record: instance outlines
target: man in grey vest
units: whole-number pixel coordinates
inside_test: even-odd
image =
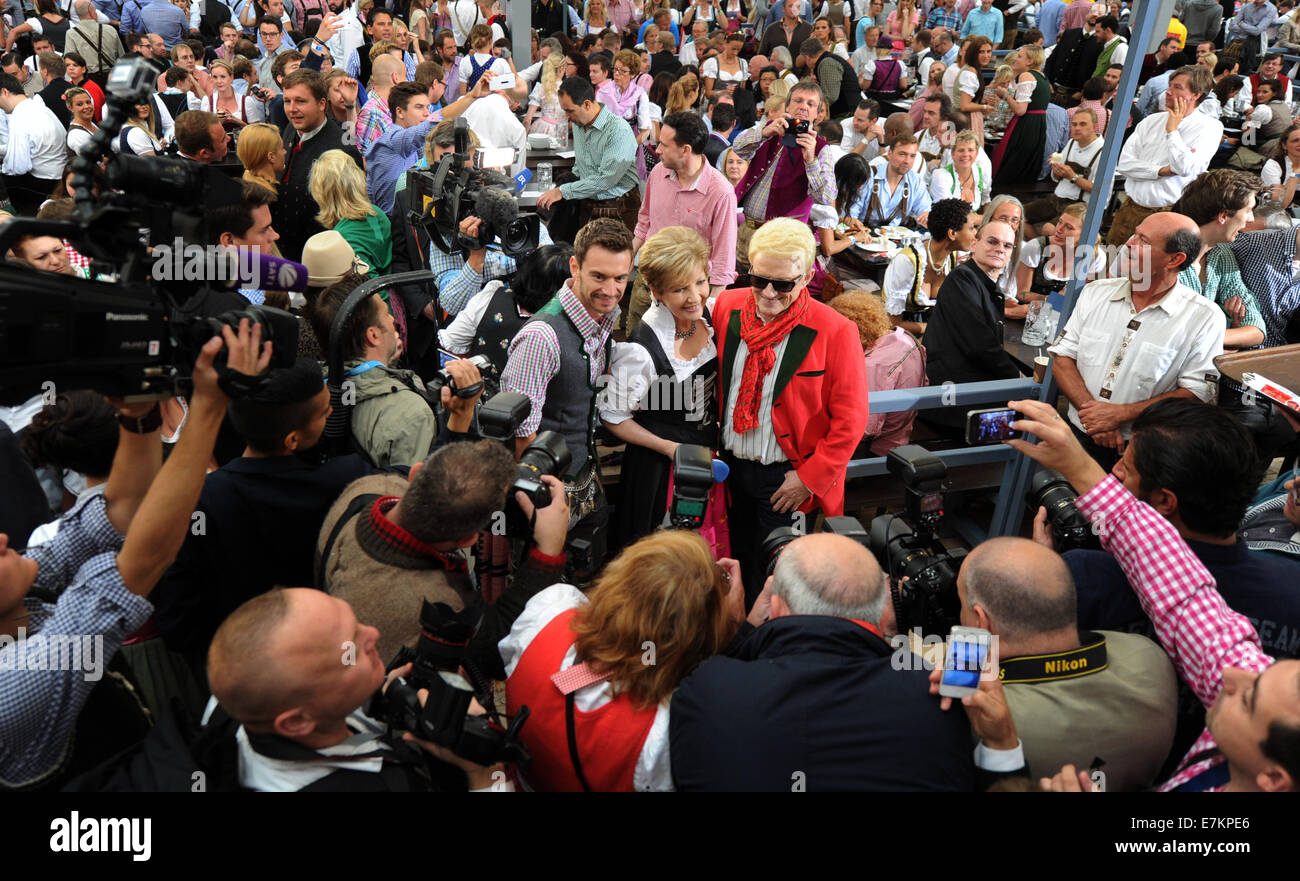
[[[618,306],[632,270],[633,237],[624,224],[614,218],[597,218],[582,227],[574,241],[574,254],[570,259],[571,280],[514,336],[501,380],[501,390],[523,393],[532,401],[532,411],[517,430],[517,452],[522,452],[540,431],[555,431],[563,435],[572,458],[569,472],[563,476],[571,508],[570,537],[592,538],[593,563],[598,565],[608,511],[598,477],[595,446],[596,398],[608,366],[612,332],[620,311]]]
[[[66,36],[65,51],[79,53],[86,61],[87,77],[102,87],[107,80],[108,75],[116,61],[125,53],[117,30],[96,20],[94,4],[89,0],[77,0],[75,8],[81,20]]]

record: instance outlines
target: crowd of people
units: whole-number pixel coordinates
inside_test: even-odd
[[[1220,355],[1300,344],[1300,136],[1290,78],[1300,60],[1300,9],[1285,0],[1181,0],[1151,54],[1128,45],[1136,3],[1081,0],[533,0],[529,22],[511,21],[496,0],[128,0],[9,0],[0,29],[0,208],[14,220],[73,218],[73,160],[94,151],[193,166],[204,186],[201,247],[285,258],[306,268],[306,290],[271,290],[272,278],[203,289],[180,312],[216,318],[257,304],[297,316],[298,340],[264,342],[258,320],[230,319],[196,357],[192,393],[139,404],[57,386],[0,413],[0,788],[164,789],[179,749],[219,787],[258,790],[1266,790],[1300,789],[1300,484],[1295,467],[1300,418],[1218,368]],[[976,690],[955,707],[909,637],[896,577],[861,542],[817,528],[827,518],[859,513],[848,464],[913,444],[960,447],[969,407],[874,412],[873,395],[903,389],[1031,378],[1035,368],[1011,342],[1035,324],[1060,404],[1012,399],[1016,451],[1064,478],[1096,536],[1091,548],[1066,550],[1042,507],[1024,537],[993,537],[970,550],[950,586],[953,623],[989,631],[998,648]],[[449,238],[429,211],[427,181],[455,160],[459,138],[488,183],[540,217],[535,248],[504,247],[484,195]],[[68,236],[22,233],[10,239],[8,266],[109,286],[119,279]],[[694,448],[709,451],[720,474],[691,530],[662,528]],[[127,108],[106,93],[108,74],[121,59],[148,66],[155,93]],[[99,640],[110,677],[39,660],[83,638]],[[568,150],[573,167],[526,187],[539,150]],[[1140,63],[1142,87],[1131,103],[1118,99],[1121,72]],[[1065,323],[1046,327],[1072,277],[1079,282]],[[419,269],[434,280],[357,289],[368,282]],[[115,177],[90,175],[94,198],[109,198]],[[1107,140],[1121,140],[1112,182],[1103,161]],[[519,27],[532,33],[529,58],[512,54]]]

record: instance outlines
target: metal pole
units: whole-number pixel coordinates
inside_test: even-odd
[[[1164,37],[1174,0],[1163,0],[1159,3],[1137,2],[1131,26],[1130,52],[1123,70],[1099,160],[1096,183],[1089,199],[1080,243],[1097,242],[1103,216],[1109,201],[1116,168],[1128,119],[1137,89],[1144,54],[1136,48],[1150,46],[1154,34]],[[1024,497],[1035,462],[1022,455],[1009,465],[990,526],[989,535],[1015,535],[1019,533],[1024,510],[1020,500]],[[1095,253],[1091,248],[1081,247],[1076,255],[1074,271],[1064,291],[1058,328],[1065,327],[1082,287]],[[1039,398],[1048,403],[1056,401],[1058,393],[1049,365]]]
[[[508,23],[510,27],[512,42],[511,50],[516,69],[522,69],[532,64],[531,47],[531,0],[509,0],[505,3]]]

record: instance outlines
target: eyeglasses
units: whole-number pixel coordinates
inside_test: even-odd
[[[613,74],[630,75],[631,71],[625,68],[619,67],[615,67],[613,70]]]
[[[790,292],[803,281],[801,276],[794,279],[776,279],[768,278],[751,273],[750,278],[752,290],[756,292],[766,290],[769,285],[774,291],[782,294]]]

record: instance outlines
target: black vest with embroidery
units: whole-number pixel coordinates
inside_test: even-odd
[[[660,437],[678,443],[701,445],[712,449],[718,446],[718,428],[714,406],[719,361],[715,357],[701,365],[689,376],[679,382],[670,361],[653,329],[643,320],[629,335],[629,341],[643,346],[650,356],[656,375],[641,410],[632,415],[635,422]]]

